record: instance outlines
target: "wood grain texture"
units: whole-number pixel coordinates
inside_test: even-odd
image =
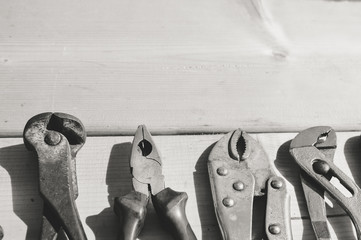
[[[298,131],[306,127],[321,124],[330,125],[339,130],[360,130],[361,110],[357,106],[361,89],[360,73],[361,7],[360,1],[292,0],[248,0],[190,1],[160,0],[148,1],[110,0],[105,2],[93,1],[45,1],[4,0],[0,7],[0,136],[20,136],[26,121],[35,114],[46,111],[61,111],[76,115],[82,120],[91,135],[129,135],[133,133],[137,125],[143,123],[148,124],[156,134],[224,132],[240,126],[249,131],[260,132]]]
[[[80,195],[76,202],[83,223],[89,239],[104,240],[116,239],[117,230],[119,226],[118,220],[112,210],[114,197],[127,194],[131,189],[131,177],[129,169],[129,160],[132,137],[90,137],[78,154],[77,161],[77,171],[79,190]],[[198,239],[217,240],[221,238],[213,207],[206,163],[209,152],[213,143],[220,139],[224,135],[185,135],[183,136],[155,136],[154,140],[161,153],[164,166],[163,171],[167,186],[177,191],[186,191],[189,197],[186,209],[188,219]],[[38,193],[36,157],[25,149],[21,138],[2,138],[0,142],[0,189],[2,193],[0,197],[0,211],[1,219],[0,223],[5,231],[5,239],[38,239],[39,235],[41,220],[42,201]],[[298,175],[299,171],[288,151],[290,140],[294,138],[295,133],[272,133],[268,134],[252,134],[263,146],[274,165],[279,175],[286,179],[288,191],[291,197],[291,214],[294,240],[311,240],[315,239],[313,235]],[[361,154],[359,137],[360,132],[337,133],[338,139],[338,147],[335,157],[335,162],[343,171],[360,185],[361,179],[359,172],[361,168],[360,158]],[[334,201],[328,200],[327,211],[333,239],[351,240],[355,238],[354,229],[351,222],[342,209]],[[139,238],[143,240],[158,239],[172,239],[159,223],[153,207],[149,205],[144,229]],[[262,230],[262,218],[255,216],[254,224],[255,230]]]

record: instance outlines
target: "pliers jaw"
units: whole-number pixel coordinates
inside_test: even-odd
[[[27,148],[32,151],[35,150],[36,145],[43,144],[45,140],[51,140],[45,136],[51,131],[55,131],[66,138],[69,143],[71,149],[71,153],[75,156],[77,152],[81,149],[85,142],[86,138],[86,133],[83,125],[79,119],[71,115],[66,114],[62,113],[54,113],[48,112],[46,113],[38,114],[30,119],[25,126],[23,134],[24,138],[24,143]]]
[[[313,146],[319,149],[335,149],[337,145],[337,139],[335,131],[330,127],[328,126],[319,126],[315,127],[309,128],[299,133],[292,141],[290,147],[291,150],[294,149]]]
[[[86,135],[82,123],[76,118],[70,115],[59,113],[44,113],[35,116],[29,120],[24,129],[24,143],[29,150],[36,151],[39,163],[39,187],[40,193],[44,201],[42,235],[42,239],[51,239],[54,237],[66,236],[70,240],[76,239],[85,240],[86,238],[75,204],[75,200],[78,194],[75,165],[75,160],[76,154],[83,145],[85,141]]]
[[[150,133],[147,129],[145,125],[140,125],[137,129],[133,140],[132,147],[131,157],[130,162],[131,171],[133,178],[133,187],[135,191],[140,192],[148,196],[150,191],[153,196],[165,188],[164,180],[164,176],[162,173],[162,162],[159,153]]]

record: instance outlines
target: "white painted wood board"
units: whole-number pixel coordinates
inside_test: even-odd
[[[80,118],[91,135],[131,135],[139,123],[149,124],[157,134],[225,132],[240,126],[251,132],[290,132],[316,125],[330,125],[339,130],[360,130],[361,109],[356,105],[360,102],[361,83],[360,76],[361,4],[357,1],[295,0],[229,0],[171,1],[158,0],[150,1],[109,0],[105,2],[95,1],[46,1],[2,0],[0,15],[0,136],[20,136],[24,125],[29,118],[41,112],[58,111],[70,113]]]

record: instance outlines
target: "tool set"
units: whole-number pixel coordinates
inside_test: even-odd
[[[286,189],[286,181],[277,175],[272,161],[270,161],[261,145],[244,131],[238,129],[225,135],[214,145],[208,157],[208,172],[216,217],[224,240],[250,240],[254,238],[252,223],[255,199],[262,199],[265,206],[264,225],[261,239],[276,240],[293,240],[290,221],[290,199]],[[76,155],[85,143],[86,133],[83,124],[76,117],[62,113],[42,113],[31,118],[26,124],[23,135],[25,147],[37,154],[39,174],[39,192],[44,202],[41,235],[41,240],[83,240],[87,239],[76,205],[78,194],[76,171]],[[148,204],[152,203],[160,220],[176,240],[197,240],[195,235],[187,220],[185,209],[188,197],[185,192],[177,192],[165,186],[165,177],[162,173],[162,160],[150,133],[145,126],[141,124],[135,132],[129,161],[133,190],[124,196],[114,198],[114,212],[120,219],[118,240],[136,240],[143,227]],[[307,129],[299,133],[291,142],[290,153],[300,168],[300,178],[311,222],[316,238],[320,240],[331,240],[328,227],[324,195],[325,191],[341,206],[350,217],[355,227],[358,239],[361,240],[361,189],[332,162],[336,149],[336,133],[331,127],[319,126]],[[336,177],[350,193],[350,197],[345,196],[330,180]],[[0,226],[0,240],[5,236],[3,230]]]

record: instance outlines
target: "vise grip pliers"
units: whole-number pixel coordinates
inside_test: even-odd
[[[162,162],[158,151],[150,133],[144,125],[138,127],[133,140],[130,161],[130,168],[132,176],[132,183],[134,190],[124,196],[115,198],[114,205],[114,210],[117,216],[122,217],[122,226],[118,238],[124,240],[135,240],[143,227],[147,210],[147,206],[150,197],[157,213],[163,223],[172,234],[175,239],[180,240],[196,240],[196,237],[188,222],[185,212],[185,208],[188,197],[185,192],[177,192],[169,188],[165,188],[164,177],[162,173]]]
[[[292,141],[290,147],[290,152],[294,159],[301,169],[301,181],[312,225],[317,239],[324,240],[330,240],[331,238],[327,224],[327,220],[324,196],[325,190],[341,206],[350,217],[355,227],[357,234],[359,240],[361,240],[361,190],[353,180],[344,173],[333,163],[333,159],[336,149],[336,133],[331,127],[325,126],[320,126],[307,129],[299,133]],[[350,192],[351,196],[347,197],[334,185],[331,182],[332,177],[337,178],[344,187]]]
[[[223,236],[224,240],[252,240],[252,223],[253,203],[254,197],[267,197],[265,220],[265,232],[269,240],[288,240],[292,239],[289,210],[289,196],[286,190],[286,184],[284,180],[276,175],[272,167],[266,154],[260,144],[245,132],[238,129],[227,134],[216,143],[209,156],[208,163],[208,168],[211,187],[216,216]]]
[[[39,167],[39,188],[40,194],[44,202],[41,235],[41,240],[87,240],[76,206],[75,201],[78,195],[78,191],[75,166],[75,162],[76,154],[83,145],[86,138],[86,134],[83,126],[79,119],[67,114],[61,113],[42,113],[31,118],[26,124],[23,135],[25,145],[28,149],[36,152],[38,157]]]

